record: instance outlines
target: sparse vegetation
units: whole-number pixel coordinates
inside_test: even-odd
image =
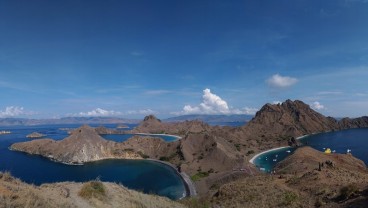
[[[188,198],[184,199],[180,201],[179,202],[191,208],[208,208],[210,207],[210,203],[204,199],[194,198]]]
[[[169,158],[165,156],[163,156],[159,158],[159,160],[164,161],[169,161]]]
[[[285,205],[286,206],[290,205],[294,203],[298,200],[298,195],[296,193],[288,191],[289,192],[285,192],[282,196],[282,198],[283,200],[281,205]]]
[[[191,179],[194,181],[198,181],[203,178],[208,177],[210,173],[208,172],[197,171],[199,172],[195,174],[196,175],[191,176]]]
[[[4,172],[0,172],[0,179],[6,181],[12,181],[13,179],[13,178],[10,173],[11,172],[6,171]]]
[[[87,199],[96,198],[102,200],[106,197],[106,190],[102,182],[100,181],[90,181],[83,185],[81,189],[78,194],[80,196]]]
[[[241,150],[241,145],[239,144],[234,144],[234,145],[238,152],[239,151]]]
[[[359,191],[359,189],[355,184],[352,184],[345,186],[340,189],[340,194],[339,199],[342,200],[346,200],[351,198],[356,195]]]
[[[254,150],[249,150],[246,154],[247,156],[255,153]]]

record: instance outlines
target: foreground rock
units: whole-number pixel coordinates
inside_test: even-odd
[[[105,190],[105,195],[102,197],[94,197],[88,198],[82,197],[80,193],[82,188],[87,183],[77,183],[69,182],[48,184],[44,184],[40,186],[31,185],[24,183],[17,179],[12,177],[9,173],[0,173],[0,207],[38,207],[42,208],[65,207],[129,207],[133,208],[150,207],[156,208],[167,207],[186,207],[183,205],[163,197],[145,194],[132,190],[130,190],[118,184],[102,182],[102,185]]]
[[[33,133],[27,135],[26,137],[29,138],[41,138],[47,136],[45,135],[37,132],[33,132]]]

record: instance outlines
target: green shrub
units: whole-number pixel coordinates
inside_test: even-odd
[[[102,182],[98,181],[91,181],[84,184],[78,194],[80,196],[87,199],[95,198],[100,199],[100,200],[105,198],[106,196],[106,191],[104,186]]]
[[[298,199],[298,195],[296,193],[292,192],[285,192],[282,197],[282,205],[290,205],[297,201]]]
[[[350,185],[345,186],[340,189],[340,194],[339,198],[342,200],[345,200],[350,198],[359,192],[359,191],[358,187],[354,184],[350,184]]]
[[[201,172],[201,171],[195,174],[196,175],[191,176],[191,178],[193,181],[197,181],[205,177],[208,177],[209,175],[209,173],[207,172]]]
[[[249,150],[247,153],[247,155],[250,155],[255,153],[254,150]]]
[[[169,161],[169,158],[167,157],[163,156],[159,158],[159,160],[164,161]]]
[[[149,158],[149,156],[145,154],[140,151],[136,152],[143,158],[145,159]]]

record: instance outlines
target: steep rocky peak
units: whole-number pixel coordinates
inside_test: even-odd
[[[156,121],[161,122],[161,120],[156,118],[154,115],[149,115],[145,117],[143,121]]]
[[[293,101],[289,99],[284,102],[280,104],[272,104],[268,103],[263,106],[257,113],[256,116],[261,114],[264,112],[273,112],[288,111],[292,112],[297,111],[306,110],[310,109],[309,105],[308,105],[303,102],[299,100],[297,100]]]
[[[66,141],[86,141],[84,140],[93,141],[104,141],[104,140],[97,132],[94,128],[87,125],[83,125],[72,132],[70,136],[66,138]]]

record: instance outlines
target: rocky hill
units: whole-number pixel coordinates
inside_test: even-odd
[[[42,139],[12,144],[10,148],[14,150],[26,152],[32,154],[42,155],[56,161],[71,164],[76,164],[110,158],[124,158],[128,159],[141,158],[140,155],[133,151],[124,151],[124,146],[120,143],[106,140],[97,134],[97,132],[92,128],[85,125],[73,131],[70,136],[60,141],[56,141],[51,139]]]
[[[188,133],[199,133],[207,131],[211,129],[211,127],[207,124],[198,120],[181,122],[163,122],[155,117],[154,115],[148,115],[150,116],[146,116],[142,122],[140,122],[139,126],[138,126],[129,132],[132,133],[154,133],[152,134],[159,133],[173,134],[176,135],[183,136]]]
[[[297,137],[305,134],[309,134],[319,132],[323,132],[340,129],[338,123],[335,119],[330,117],[326,117],[310,108],[310,106],[306,104],[301,101],[296,100],[296,101],[287,100],[281,104],[267,104],[262,107],[260,111],[257,112],[255,116],[244,128],[253,134],[253,136],[255,132],[265,133],[267,137],[284,136],[284,135]]]
[[[233,136],[236,138],[242,138],[239,142],[246,140],[249,145],[253,148],[261,150],[282,146],[290,145],[290,139],[307,134],[327,132],[351,128],[359,128],[368,127],[368,117],[354,118],[356,119],[345,118],[339,121],[331,117],[327,117],[311,109],[310,106],[299,100],[291,101],[292,100],[287,100],[280,104],[266,104],[257,112],[254,118],[241,128],[240,133]]]

